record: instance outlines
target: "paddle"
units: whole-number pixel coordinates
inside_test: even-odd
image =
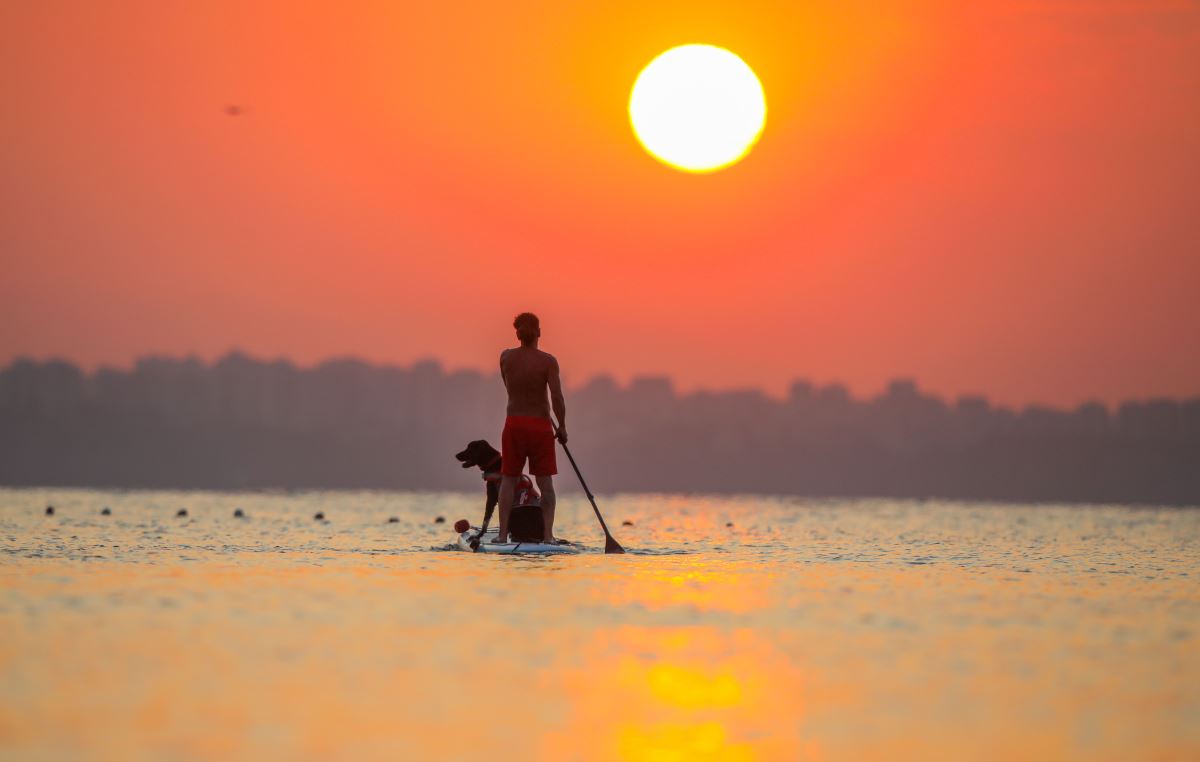
[[[583,477],[566,443],[559,440],[592,506],[606,537],[605,554],[624,554],[625,550],[611,534]],[[557,426],[554,432],[557,436]]]

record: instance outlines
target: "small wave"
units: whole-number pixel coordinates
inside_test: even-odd
[[[664,548],[626,548],[626,554],[644,556],[666,556],[689,555],[693,554],[697,551],[677,548],[670,549]]]

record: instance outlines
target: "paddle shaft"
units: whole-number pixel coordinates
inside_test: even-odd
[[[593,495],[590,491],[577,464],[565,442],[559,441],[569,460],[592,506],[606,537],[605,553],[624,553],[624,550],[611,534],[598,508]]]

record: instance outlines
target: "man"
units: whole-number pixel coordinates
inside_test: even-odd
[[[504,350],[500,357],[500,372],[508,394],[507,416],[502,436],[502,454],[498,536],[495,543],[508,542],[508,525],[513,506],[516,487],[527,459],[540,492],[544,526],[544,543],[556,542],[553,533],[556,500],[552,476],[557,473],[554,441],[555,435],[550,416],[551,406],[558,422],[557,439],[566,444],[565,403],[562,392],[558,362],[553,356],[538,349],[540,326],[538,317],[531,313],[520,313],[513,322],[521,346]]]

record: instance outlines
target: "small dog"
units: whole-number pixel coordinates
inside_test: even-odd
[[[515,542],[542,542],[544,538],[544,526],[540,503],[541,498],[528,475],[522,474],[516,490],[513,508],[509,521],[510,541]],[[499,499],[501,453],[484,440],[476,440],[471,442],[454,457],[462,463],[462,468],[478,467],[483,473],[483,478],[486,484],[486,499],[483,527],[488,525]]]

